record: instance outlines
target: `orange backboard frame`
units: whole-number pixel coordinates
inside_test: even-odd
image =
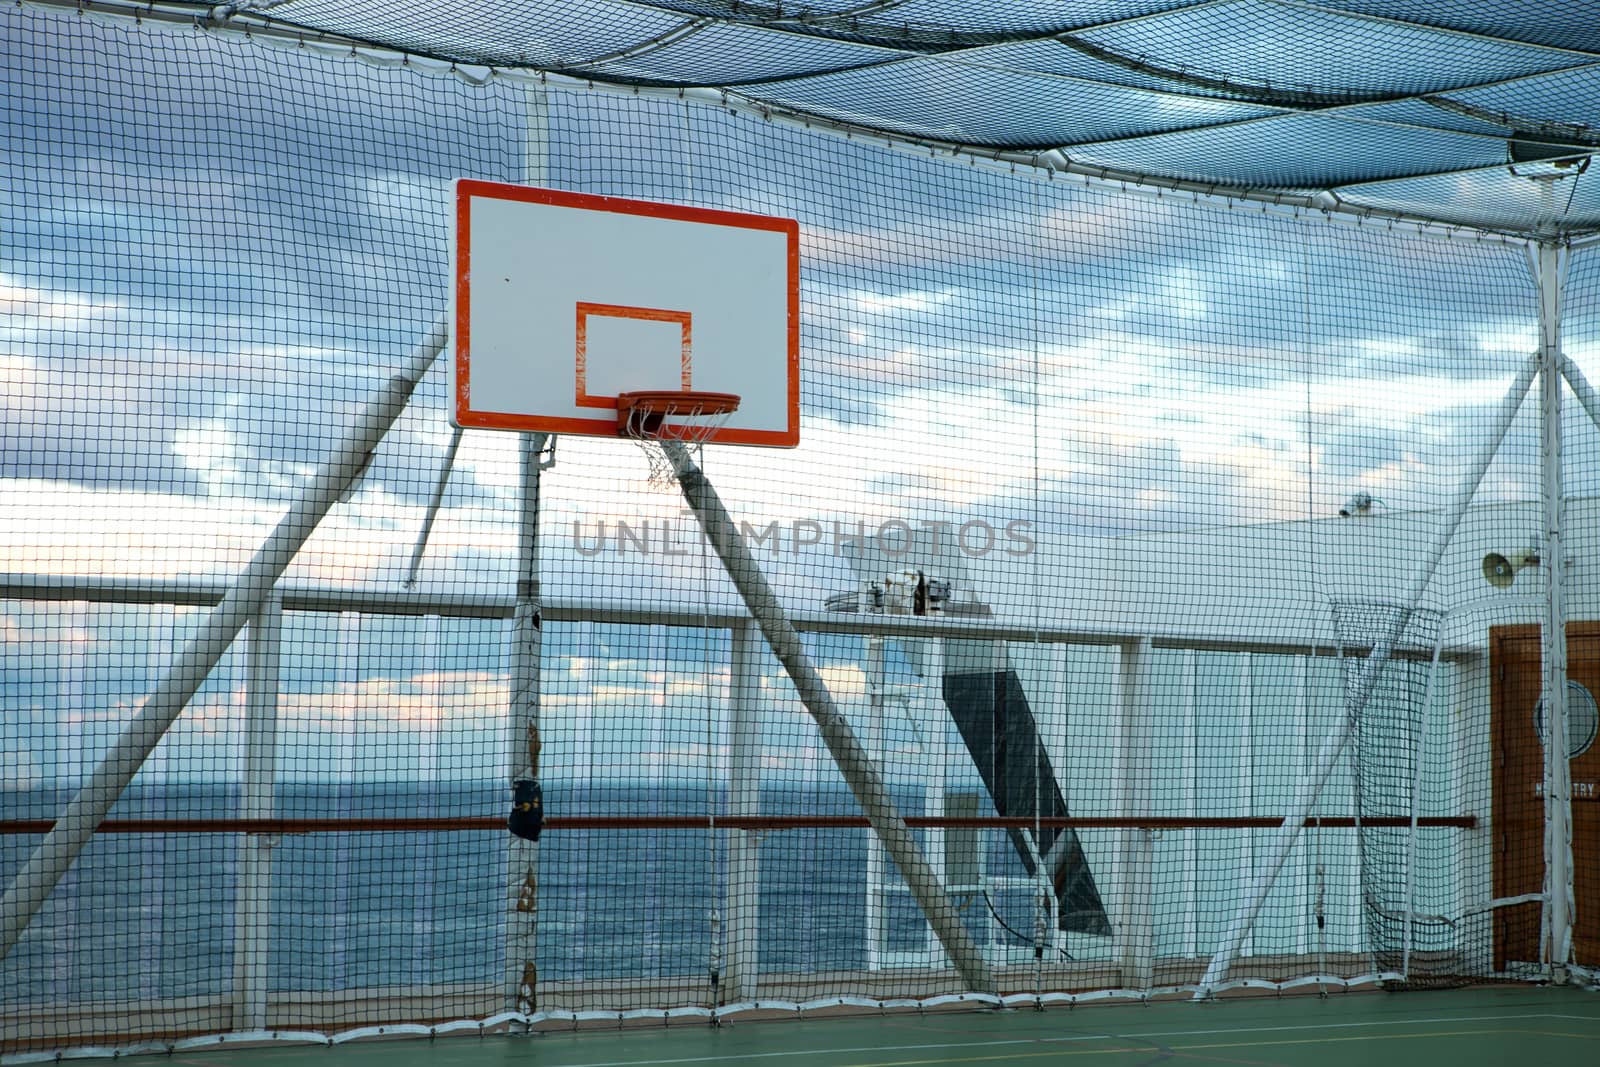
[[[799,444],[800,349],[799,228],[792,219],[466,179],[456,181],[452,285],[453,310],[452,421],[462,427],[604,436],[616,436],[615,396],[589,391],[588,344],[590,320],[601,316],[678,326],[681,336],[678,387],[743,393],[747,399],[741,410],[750,411],[749,393],[769,390],[765,425],[727,425],[710,439],[719,443],[789,447]],[[762,352],[765,369],[752,387],[731,387],[718,375],[719,363],[699,363],[692,359],[704,314],[693,306],[655,307],[608,299],[604,284],[574,302],[557,332],[547,323],[528,321],[526,331],[530,347],[553,335],[553,347],[572,330],[571,381],[542,379],[536,392],[553,411],[514,409],[503,395],[475,395],[474,305],[473,275],[479,259],[473,216],[488,201],[498,206],[524,204],[732,229],[728,237],[744,231],[768,234],[782,242],[783,272],[781,352]],[[705,274],[708,286],[727,284],[727,275],[738,272],[738,264],[723,264],[721,278],[712,264],[693,265],[694,241],[683,249],[683,272]],[[541,354],[553,366],[560,365],[565,352]],[[535,247],[525,250],[530,261],[551,252]],[[638,388],[657,388],[651,383],[639,383]],[[502,348],[493,358],[508,358]],[[507,262],[503,250],[496,264]],[[483,238],[498,241],[498,233]]]

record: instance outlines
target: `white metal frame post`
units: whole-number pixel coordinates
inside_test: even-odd
[[[659,444],[670,461],[685,498],[753,618],[794,685],[800,699],[818,725],[822,739],[878,837],[895,862],[919,907],[934,929],[968,991],[990,995],[998,993],[995,978],[949,896],[932,871],[914,836],[893,804],[882,775],[835,704],[826,684],[808,657],[799,636],[720,499],[682,441],[662,440]]]
[[[142,706],[15,877],[0,904],[0,960],[5,958],[144,762],[246,624],[262,610],[277,581],[324,516],[365,470],[371,455],[405,407],[419,381],[446,344],[446,323],[442,317],[361,412],[196,634],[176,656]]]
[[[1255,813],[1255,726],[1254,685],[1255,675],[1253,653],[1246,652],[1232,658],[1233,674],[1233,702],[1237,712],[1237,733],[1233,741],[1233,751],[1238,785],[1237,795],[1243,814],[1250,815]],[[1237,888],[1242,897],[1248,895],[1257,849],[1255,830],[1247,827],[1237,830]],[[1254,953],[1257,944],[1265,939],[1258,938],[1253,924],[1245,933],[1240,946],[1241,954]]]
[[[1564,982],[1572,948],[1573,888],[1571,861],[1570,765],[1567,750],[1568,722],[1563,485],[1562,480],[1562,369],[1561,332],[1562,294],[1569,254],[1561,244],[1546,242],[1537,246],[1535,274],[1539,289],[1541,402],[1541,447],[1544,531],[1541,553],[1546,577],[1542,658],[1542,698],[1544,705],[1545,902],[1544,907],[1542,961],[1549,977]]]
[[[273,594],[249,624],[245,732],[244,771],[240,815],[247,820],[268,820],[275,816],[276,732],[280,677],[282,617],[282,594]],[[272,893],[272,851],[277,842],[276,834],[246,833],[241,838],[239,884],[235,913],[234,1030],[263,1030],[268,1028],[269,944]]]
[[[1019,678],[1023,678],[1023,692],[1035,692],[1036,743],[1041,754],[1051,760],[1054,767],[1060,768],[1058,782],[1063,792],[1063,802],[1067,804],[1068,774],[1064,754],[1068,749],[1063,714],[1063,675],[1058,658],[1064,649],[1037,641],[1017,647]],[[1036,993],[1041,992],[1046,965],[1061,958],[1065,947],[1065,931],[1060,930],[1060,905],[1055,895],[1051,873],[1056,847],[1054,841],[1045,858],[1035,868],[1035,957]],[[1047,810],[1044,800],[1045,779],[1042,775],[1035,778],[1040,795],[1035,811],[1040,814]],[[1058,832],[1057,841],[1067,836],[1068,830]]]
[[[1210,997],[1229,972],[1319,798],[1332,769],[1342,753],[1410,615],[1402,611],[1387,633],[1379,635],[1365,661],[1359,676],[1334,729],[1319,750],[1315,765],[1284,821],[1264,865],[1259,867],[1254,889],[1243,899],[1227,933],[1221,940],[1196,990],[1196,1000]],[[1524,364],[1503,398],[1490,435],[1458,487],[1445,523],[1403,603],[1411,608],[1420,602],[1455,534],[1476,491],[1499,448],[1542,362],[1537,356]]]
[[[885,915],[886,910],[885,889],[887,878],[887,858],[869,828],[866,832],[866,868],[864,908],[865,964],[869,973],[881,970],[886,928]],[[886,675],[884,637],[869,634],[866,639],[867,714],[863,732],[863,745],[869,758],[882,762],[884,750],[884,723],[887,680]]]
[[[1152,788],[1149,740],[1152,735],[1150,703],[1152,644],[1148,637],[1120,645],[1119,674],[1119,713],[1115,761],[1119,782],[1119,816],[1132,820],[1149,814]],[[1152,986],[1154,935],[1152,908],[1153,830],[1131,827],[1118,831],[1121,874],[1117,897],[1116,952],[1124,988],[1147,992]]]
[[[1182,652],[1180,684],[1181,736],[1184,740],[1182,771],[1182,815],[1189,820],[1199,816],[1200,797],[1198,767],[1201,749],[1197,724],[1200,718],[1197,707],[1199,670],[1196,651],[1189,649]],[[1183,938],[1181,954],[1186,960],[1199,954],[1198,942],[1200,905],[1198,864],[1202,851],[1199,846],[1199,832],[1193,829],[1182,830],[1182,870],[1188,873],[1181,888],[1184,900],[1182,919]]]
[[[920,643],[922,668],[917,694],[917,707],[910,709],[915,721],[941,724],[924,731],[925,752],[936,754],[938,771],[925,803],[925,814],[937,817],[950,816],[951,784],[971,767],[964,745],[951,745],[943,724],[951,720],[943,693],[946,657],[946,641],[938,638],[902,638],[902,648],[909,649],[912,640]],[[985,877],[983,831],[969,830],[953,841],[950,829],[934,828],[926,832],[924,840],[937,881],[949,892],[952,887],[968,894],[981,891]],[[973,886],[952,886],[955,876],[950,862],[952,845],[961,840],[974,841]],[[923,952],[930,967],[935,964],[941,951],[937,933],[931,925],[927,928]]]
[[[759,720],[761,680],[757,660],[758,647],[755,626],[746,620],[730,627],[730,756],[729,809],[734,818],[756,816],[760,810]],[[754,1001],[757,996],[760,956],[760,879],[759,831],[748,829],[723,830],[727,840],[727,969],[724,978],[728,997],[733,1003]]]

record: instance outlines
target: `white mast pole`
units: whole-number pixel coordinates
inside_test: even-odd
[[[1567,261],[1565,249],[1555,242],[1540,243],[1535,256],[1540,301],[1541,443],[1544,530],[1541,556],[1547,581],[1543,623],[1542,696],[1544,707],[1545,896],[1543,962],[1554,980],[1563,981],[1572,950],[1573,916],[1571,848],[1570,769],[1568,751],[1567,655],[1563,533],[1564,515],[1562,475],[1562,400],[1561,299]]]

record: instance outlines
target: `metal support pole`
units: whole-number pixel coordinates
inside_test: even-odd
[[[793,682],[800,699],[819,726],[820,735],[878,837],[898,867],[911,892],[970,992],[997,993],[994,977],[951,900],[938,881],[911,832],[893,804],[879,770],[859,742],[806,653],[801,640],[717,494],[681,441],[659,442],[674,469],[684,496],[768,643]]]
[[[881,970],[885,937],[885,888],[887,880],[887,858],[869,832],[866,848],[865,896],[863,916],[865,932],[865,967],[870,972]],[[866,638],[866,677],[868,701],[867,715],[862,738],[864,747],[870,759],[881,760],[883,751],[886,679],[884,640],[881,636],[873,635]]]
[[[1196,999],[1208,998],[1216,986],[1224,980],[1318,800],[1335,763],[1339,759],[1409,617],[1401,612],[1389,632],[1380,636],[1368,656],[1355,686],[1348,696],[1345,711],[1319,751],[1313,769],[1281,827],[1264,866],[1259,868],[1255,887],[1242,902],[1226,935],[1222,938],[1196,992]],[[1493,429],[1471,468],[1465,473],[1455,495],[1445,525],[1403,603],[1414,608],[1429,585],[1477,489],[1498,450],[1541,364],[1537,357],[1526,362],[1503,397]]]
[[[1535,255],[1540,304],[1541,440],[1544,527],[1541,554],[1547,579],[1543,621],[1542,682],[1545,769],[1544,784],[1546,870],[1542,962],[1555,981],[1563,981],[1572,950],[1573,884],[1571,862],[1570,766],[1567,750],[1567,657],[1563,535],[1564,515],[1562,476],[1562,401],[1561,302],[1567,258],[1564,247],[1554,243],[1541,243]]]
[[[429,538],[443,499],[464,432],[458,427],[454,431],[447,447],[429,504],[411,556],[405,584],[409,587],[414,586]]]
[[[1125,818],[1137,818],[1150,812],[1152,767],[1147,761],[1151,736],[1149,700],[1152,647],[1149,637],[1120,645],[1119,682],[1119,715],[1116,742],[1119,803],[1118,812]],[[1115,945],[1123,988],[1148,992],[1153,980],[1154,923],[1152,914],[1153,832],[1145,827],[1119,830],[1118,856],[1123,869],[1117,896]]]
[[[0,902],[0,960],[10,953],[26,928],[128,784],[246,623],[260,612],[276,582],[326,513],[364,470],[378,444],[404,408],[417,383],[445,345],[447,327],[442,317],[367,406],[323,463],[199,631],[177,655],[147,699],[28,860]]]
[[[1199,669],[1197,663],[1197,655],[1192,649],[1182,652],[1181,684],[1181,737],[1185,739],[1184,761],[1190,768],[1198,768],[1201,746],[1198,728],[1197,699]],[[1186,880],[1183,889],[1185,901],[1183,912],[1183,955],[1192,958],[1199,955],[1198,939],[1200,903],[1198,886],[1192,878]],[[1184,774],[1182,788],[1183,816],[1193,819],[1199,815],[1200,792],[1196,774]],[[1197,872],[1200,853],[1196,832],[1188,829],[1183,836],[1183,871]]]
[[[1435,641],[1422,706],[1417,738],[1413,752],[1413,769],[1410,784],[1410,822],[1406,844],[1404,867],[1404,912],[1402,945],[1401,974],[1409,980],[1414,943],[1414,920],[1416,916],[1415,861],[1418,842],[1422,787],[1427,753],[1428,729],[1444,638],[1442,625]]]
[[[281,595],[273,595],[249,623],[243,788],[240,815],[247,820],[269,819],[275,816],[276,727],[280,681],[282,613]],[[241,836],[239,886],[235,915],[234,1030],[264,1030],[268,1027],[269,957],[272,869],[272,851],[278,839],[276,834],[249,833]]]
[[[1560,360],[1561,371],[1582,407],[1597,427],[1600,428],[1600,397],[1576,364],[1563,354]]]
[[[929,829],[923,839],[939,884],[967,895],[983,891],[986,875],[983,830],[969,829]],[[963,746],[949,746],[934,738],[938,735],[930,730],[926,735],[931,746],[924,751],[938,757],[938,771],[926,809],[928,814],[948,816],[956,813],[977,815],[977,795],[953,791],[950,783],[962,780],[971,765]],[[910,710],[915,721],[940,722],[948,714],[941,683],[946,671],[946,640],[930,638],[912,640],[921,646],[922,680],[915,692],[918,706]],[[931,967],[940,953],[937,934],[930,924],[922,950]],[[902,651],[909,651],[910,641],[901,643]],[[970,800],[971,811],[964,810]]]
[[[538,541],[541,457],[548,435],[541,433],[519,434],[520,491],[516,597],[514,610],[510,700],[508,710],[508,778],[514,792],[519,782],[538,783],[540,772],[540,660],[542,652],[542,592]],[[511,835],[508,839],[508,895],[506,975],[508,1009],[526,1014],[537,1012],[538,841]]]
[[[727,968],[725,979],[729,1000],[751,1002],[758,996],[760,867],[758,830],[722,830],[728,839]],[[730,762],[729,811],[735,816],[753,816],[759,812],[759,711],[760,675],[756,659],[758,638],[752,623],[744,622],[731,627]]]

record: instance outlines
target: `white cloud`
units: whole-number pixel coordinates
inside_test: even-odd
[[[84,324],[123,310],[123,305],[116,301],[93,298],[65,290],[51,290],[24,285],[8,275],[0,274],[0,315],[7,318],[6,330],[13,331],[19,327],[60,329]]]
[[[884,314],[925,313],[953,303],[959,299],[959,292],[949,289],[934,291],[911,291],[888,293],[856,292],[850,299],[856,310],[870,314]]]
[[[26,792],[46,784],[44,773],[32,753],[25,749],[0,750],[0,791]]]

